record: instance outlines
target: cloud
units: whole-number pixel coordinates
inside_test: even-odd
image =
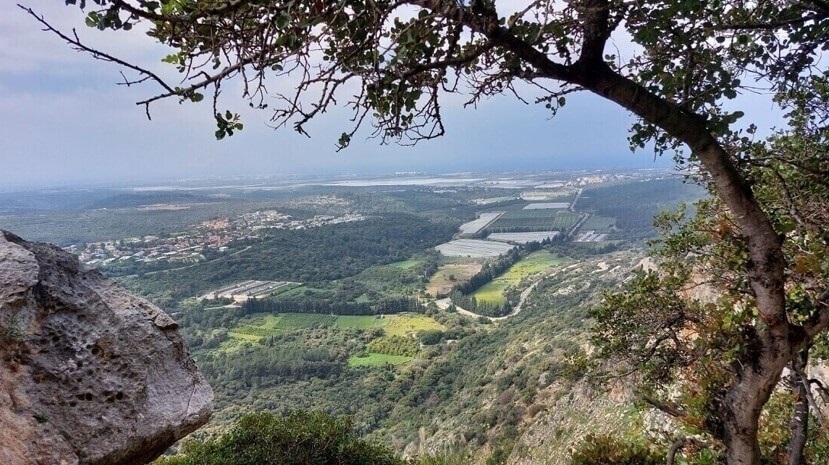
[[[541,105],[525,105],[506,95],[483,101],[476,109],[462,109],[463,97],[449,96],[443,106],[448,136],[412,147],[383,146],[375,139],[366,140],[371,128],[358,133],[350,148],[337,154],[334,144],[342,131],[350,129],[349,114],[343,107],[333,109],[309,124],[310,139],[293,132],[290,127],[275,131],[268,127],[269,111],[252,111],[239,97],[239,82],[226,87],[221,107],[244,114],[246,129],[232,138],[215,142],[212,111],[208,102],[179,104],[172,100],[152,105],[152,122],[135,103],[153,93],[153,87],[117,87],[118,68],[71,51],[56,38],[40,31],[37,25],[9,2],[0,4],[0,106],[0,179],[3,186],[33,184],[70,184],[84,182],[118,182],[194,176],[223,175],[316,173],[321,174],[403,171],[469,171],[558,169],[585,166],[652,166],[651,154],[630,155],[624,137],[633,118],[616,106],[590,95],[571,96],[562,112],[552,120]],[[102,32],[79,26],[79,32],[99,46],[151,67],[175,72],[158,61],[167,51],[139,32],[127,33]],[[83,16],[74,7],[65,7],[59,2],[45,2],[36,6],[65,30],[81,24]],[[272,89],[291,90],[289,81],[268,83]]]

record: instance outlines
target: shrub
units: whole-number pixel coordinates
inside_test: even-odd
[[[570,465],[665,465],[665,454],[652,447],[638,442],[626,441],[608,435],[588,435],[581,444],[576,447],[571,456]]]
[[[226,433],[217,438],[204,440],[194,439],[185,442],[181,452],[177,455],[159,459],[155,465],[373,465],[405,465],[406,461],[398,457],[388,448],[359,439],[347,419],[335,418],[321,412],[294,412],[282,418],[269,413],[258,413],[245,415]]]

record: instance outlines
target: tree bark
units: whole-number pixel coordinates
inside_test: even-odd
[[[726,447],[726,456],[728,465],[759,465],[761,461],[761,453],[758,440],[759,418],[763,406],[767,401],[774,384],[765,382],[757,376],[749,376],[742,382],[733,386],[729,390],[723,403],[723,441]],[[763,389],[770,384],[771,389]]]
[[[758,465],[762,462],[758,439],[759,419],[763,408],[780,380],[783,370],[806,345],[806,339],[798,327],[790,325],[779,325],[772,328],[767,328],[756,336],[756,347],[735,364],[735,378],[725,395],[722,402],[723,420],[723,441],[726,447],[726,457],[728,465]]]
[[[750,187],[737,170],[727,153],[710,132],[704,119],[698,115],[690,113],[655,95],[636,83],[614,72],[602,64],[585,75],[585,81],[579,83],[593,92],[619,104],[651,123],[655,124],[690,147],[712,179],[716,191],[733,215],[747,243],[749,255],[747,273],[762,324],[757,328],[756,343],[734,367],[734,380],[726,393],[721,406],[723,413],[722,438],[726,446],[726,456],[729,465],[760,465],[761,457],[758,439],[759,419],[763,408],[780,379],[783,370],[797,352],[805,346],[808,338],[803,328],[790,324],[786,315],[784,284],[785,261],[782,249],[782,237],[777,234]]]
[[[746,273],[761,322],[754,326],[756,342],[734,367],[734,379],[721,400],[722,424],[714,434],[725,442],[728,465],[760,465],[761,457],[757,434],[762,410],[780,379],[783,369],[814,335],[829,326],[829,308],[804,327],[789,323],[784,287],[786,263],[782,247],[784,238],[776,232],[768,216],[756,198],[751,186],[738,170],[729,154],[712,133],[704,117],[687,110],[655,94],[636,82],[614,71],[601,60],[601,52],[612,28],[607,15],[608,0],[594,0],[586,3],[592,8],[583,11],[584,32],[582,55],[571,65],[556,64],[546,55],[500,26],[496,16],[469,18],[464,9],[447,7],[447,2],[422,0],[417,4],[434,9],[441,7],[454,11],[452,16],[472,29],[485,35],[491,43],[508,50],[535,69],[534,76],[567,82],[581,87],[617,104],[658,127],[690,148],[710,177],[716,192],[730,211],[747,243]]]
[[[809,414],[809,394],[807,391],[807,385],[804,375],[808,358],[808,349],[804,349],[798,353],[796,357],[792,360],[792,371],[791,376],[792,390],[795,395],[795,403],[790,425],[791,438],[789,444],[787,452],[788,458],[788,465],[804,465],[804,452],[807,439]]]

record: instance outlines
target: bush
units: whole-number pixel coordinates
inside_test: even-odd
[[[570,465],[664,465],[666,455],[652,447],[638,442],[624,441],[614,437],[605,435],[588,435],[581,444],[576,447],[571,456]]]
[[[440,342],[442,338],[444,333],[439,330],[423,330],[416,333],[421,343],[425,345],[432,345],[436,344]]]
[[[406,461],[398,457],[388,448],[359,439],[347,419],[338,419],[319,412],[294,412],[283,418],[269,413],[248,414],[241,418],[230,431],[215,439],[186,441],[180,454],[170,457],[164,457],[155,462],[156,465],[405,465]]]

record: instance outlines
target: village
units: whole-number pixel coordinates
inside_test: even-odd
[[[106,266],[121,262],[131,262],[157,265],[163,262],[182,264],[196,263],[208,259],[207,255],[212,255],[230,252],[234,246],[245,240],[257,238],[260,231],[270,229],[302,230],[327,225],[365,220],[364,216],[360,214],[348,213],[341,216],[319,215],[304,219],[294,219],[289,215],[272,210],[245,213],[235,218],[217,218],[205,221],[195,226],[193,230],[163,237],[156,235],[150,235],[87,243],[82,246],[72,245],[64,249],[78,255],[80,262],[90,266]]]

